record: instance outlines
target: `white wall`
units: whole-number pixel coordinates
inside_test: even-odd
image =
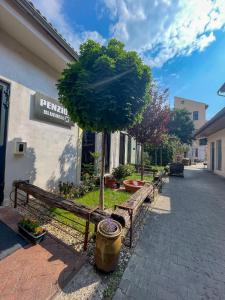
[[[214,142],[215,144],[215,154],[214,169],[214,173],[225,177],[225,129],[223,129],[208,137],[208,145],[207,149],[208,153],[207,155],[208,159],[208,169],[211,170],[211,155],[210,151],[211,147],[210,148],[211,142]],[[221,140],[222,142],[222,166],[221,170],[217,170],[217,153],[216,142],[217,140]]]
[[[53,98],[57,98],[56,82],[59,74],[45,63],[25,49],[3,32],[0,32],[0,79],[10,83],[10,101],[8,129],[5,176],[5,196],[7,199],[12,187],[12,182],[16,179],[31,179],[29,180],[38,186],[52,190],[57,185],[59,180],[79,182],[80,176],[80,157],[81,139],[79,136],[81,132],[76,125],[70,129],[58,126],[54,124],[32,120],[31,111],[32,96],[35,92],[39,92]],[[27,153],[23,156],[14,156],[13,149],[15,140],[19,140],[27,142]]]

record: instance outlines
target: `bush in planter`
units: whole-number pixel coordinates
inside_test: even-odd
[[[83,175],[83,182],[81,185],[77,186],[72,183],[67,182],[65,183],[59,182],[59,187],[60,195],[68,199],[78,198],[84,195],[89,192],[94,190],[98,184],[98,177],[91,176],[87,173]]]
[[[20,233],[26,238],[30,240],[33,244],[37,244],[41,242],[43,239],[46,233],[46,231],[45,229],[41,227],[39,223],[30,219],[25,219],[25,218],[18,222],[18,228]]]
[[[131,175],[135,172],[135,168],[131,165],[119,165],[119,166],[113,169],[112,174],[116,180],[120,183],[122,183],[122,182],[126,177]]]

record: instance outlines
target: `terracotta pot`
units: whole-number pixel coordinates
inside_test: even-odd
[[[106,176],[105,179],[105,186],[109,188],[117,188],[118,186],[118,184],[116,180],[111,176]]]
[[[134,193],[138,190],[144,186],[145,182],[140,180],[124,180],[123,183],[125,187],[126,191],[133,193]]]
[[[97,268],[102,271],[107,273],[112,271],[116,268],[118,261],[122,242],[121,241],[122,226],[119,222],[110,219],[111,224],[115,225],[115,229],[113,232],[109,232],[104,229],[104,226],[105,222],[110,222],[107,220],[100,221],[97,228],[96,244],[95,249],[95,263]]]

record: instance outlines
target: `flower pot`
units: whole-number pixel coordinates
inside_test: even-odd
[[[34,244],[38,244],[43,240],[46,233],[46,231],[45,231],[42,233],[38,235],[35,235],[28,231],[22,226],[19,223],[18,225],[18,229],[21,234],[27,239],[29,240]]]
[[[102,271],[107,273],[112,271],[116,268],[118,261],[122,242],[121,241],[122,225],[118,222],[110,219],[110,223],[111,222],[115,225],[115,229],[113,232],[109,232],[104,229],[104,224],[109,221],[107,219],[100,222],[99,223],[97,229],[96,243],[95,250],[95,263],[97,268]]]
[[[136,180],[125,180],[124,179],[123,184],[127,192],[134,193],[144,186],[145,182],[146,181]]]
[[[114,177],[110,176],[106,176],[105,179],[105,186],[109,188],[116,188],[118,187],[118,183],[115,179]]]

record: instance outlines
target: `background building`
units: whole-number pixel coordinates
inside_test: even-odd
[[[208,105],[204,103],[192,100],[179,97],[174,97],[174,108],[177,109],[183,109],[187,110],[190,114],[191,119],[192,119],[194,124],[195,130],[196,131],[206,123],[206,110],[208,107]],[[192,161],[197,160],[203,161],[206,160],[206,155],[207,151],[206,150],[207,146],[205,144],[202,140],[197,139],[193,141],[193,142],[187,155]]]

